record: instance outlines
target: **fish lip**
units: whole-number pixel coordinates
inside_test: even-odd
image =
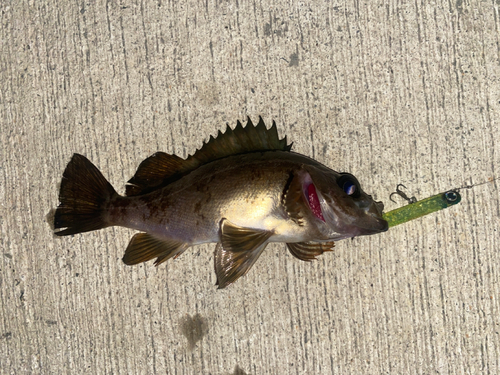
[[[375,223],[370,223],[372,224],[368,227],[364,227],[360,226],[357,227],[360,232],[360,235],[367,235],[381,233],[387,231],[389,227],[388,228],[388,223],[385,219],[373,217],[374,220],[375,218]]]
[[[378,232],[384,232],[388,230],[389,228],[388,223],[385,219],[381,218],[377,218],[377,220],[380,225],[380,230],[379,228]]]

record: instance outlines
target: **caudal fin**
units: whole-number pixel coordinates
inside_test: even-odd
[[[54,215],[54,227],[56,236],[63,236],[100,229],[112,225],[106,221],[108,205],[110,201],[117,193],[96,167],[86,158],[79,154],[74,154],[71,160],[65,169],[61,183],[59,198],[60,203]]]

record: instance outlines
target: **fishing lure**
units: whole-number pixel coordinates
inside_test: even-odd
[[[449,207],[458,204],[461,200],[461,196],[457,189],[455,190],[450,190],[443,193],[440,193],[419,201],[416,200],[415,197],[409,198],[400,190],[400,186],[405,186],[400,184],[397,188],[396,192],[390,195],[397,194],[409,201],[408,205],[398,208],[383,214],[383,217],[388,223],[389,228],[406,222],[426,215]]]
[[[393,202],[392,195],[398,195],[410,203],[406,206],[400,207],[383,214],[383,217],[388,223],[389,228],[446,208],[456,205],[461,202],[461,197],[459,190],[464,189],[468,189],[497,180],[499,178],[495,178],[488,181],[472,185],[468,185],[437,194],[419,201],[414,197],[408,197],[399,187],[407,188],[404,185],[398,184],[395,192],[390,195],[390,198]]]

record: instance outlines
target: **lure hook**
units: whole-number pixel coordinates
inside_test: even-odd
[[[394,203],[398,203],[397,202],[393,200],[392,196],[394,195],[398,195],[404,199],[408,202],[408,204],[416,203],[417,201],[416,197],[415,196],[411,197],[409,197],[399,188],[402,187],[406,189],[407,189],[405,185],[401,184],[398,184],[395,192],[391,193],[390,196],[390,200],[394,202]]]

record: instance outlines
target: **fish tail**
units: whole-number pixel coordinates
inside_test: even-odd
[[[75,153],[65,169],[62,179],[60,188],[59,199],[60,203],[55,212],[54,217],[54,229],[66,228],[54,232],[58,236],[64,236],[101,229],[113,225],[107,221],[109,216],[108,212],[111,200],[118,196],[115,190],[102,174],[86,157]]]

